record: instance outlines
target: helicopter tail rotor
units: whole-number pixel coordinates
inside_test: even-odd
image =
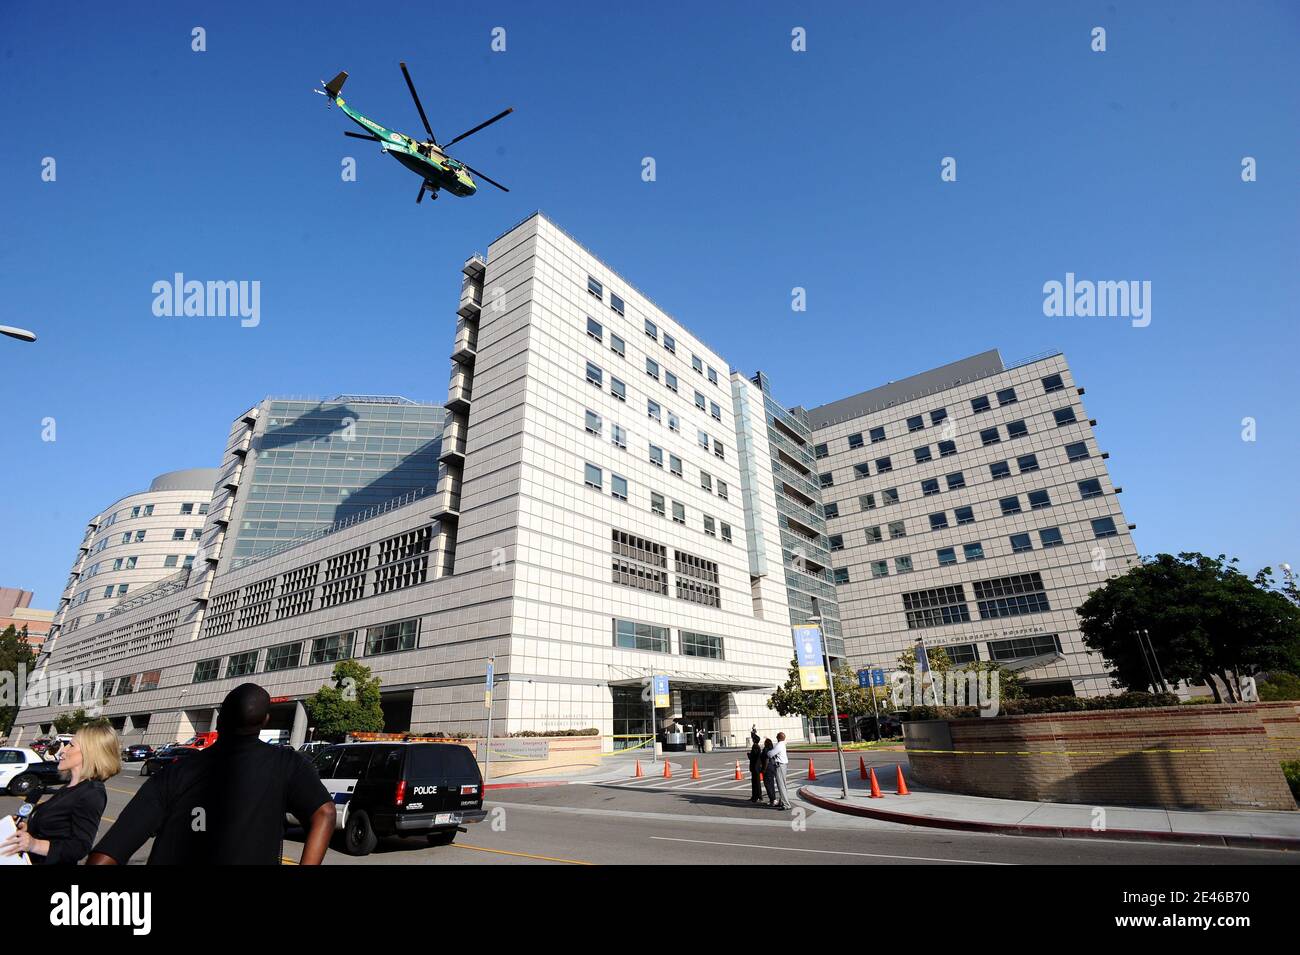
[[[332,105],[334,101],[338,98],[342,88],[348,77],[348,72],[340,72],[328,83],[321,81],[321,89],[314,90],[319,94],[327,97],[328,103]]]

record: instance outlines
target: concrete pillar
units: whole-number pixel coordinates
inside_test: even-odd
[[[215,706],[211,711],[211,715],[208,727],[209,732],[217,731],[220,708]]]
[[[294,719],[290,739],[290,745],[297,750],[306,740],[308,718],[306,709],[301,701],[295,701]]]

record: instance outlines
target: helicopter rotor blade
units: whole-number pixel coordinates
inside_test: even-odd
[[[417,196],[417,204],[421,204],[426,188],[426,183],[422,182]]]
[[[462,162],[461,165],[468,170],[474,175],[482,179],[501,190],[507,192],[511,191],[508,188],[497,182],[485,174]]]
[[[408,70],[405,62],[401,62],[400,67],[411,95],[413,99],[430,140],[437,144],[436,138],[428,121]]]
[[[510,107],[493,117],[448,141],[439,145],[444,149],[470,136],[497,121],[512,113],[514,108]]]
[[[356,138],[365,140],[383,142],[381,138],[376,135],[370,134],[370,135],[348,131],[344,131],[344,135],[352,138]]]

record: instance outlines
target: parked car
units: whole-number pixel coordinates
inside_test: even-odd
[[[313,741],[302,744],[298,751],[313,759],[322,751],[333,744],[323,741]]]
[[[42,755],[31,748],[7,747],[0,750],[0,790],[12,796],[25,797],[34,792],[41,792],[51,787],[64,784],[65,780],[60,775],[58,761],[45,759]]]
[[[151,746],[141,743],[136,744],[131,744],[123,748],[121,753],[121,757],[124,762],[132,762],[146,760],[156,753]]]
[[[198,749],[204,749],[215,743],[218,737],[217,731],[208,732],[198,733],[181,745]]]
[[[198,748],[187,746],[172,746],[163,749],[144,760],[139,771],[139,775],[144,776],[152,775],[183,758],[190,756],[200,751]]]
[[[878,718],[880,739],[901,737],[902,733],[902,723],[897,717],[882,713]],[[859,729],[863,739],[874,739],[875,733],[873,725],[877,718],[869,716],[860,721]]]
[[[313,763],[337,807],[336,828],[340,831],[343,851],[361,857],[374,850],[380,836],[424,836],[430,845],[450,845],[464,824],[481,822],[487,815],[483,808],[483,780],[474,754],[464,745],[448,743],[343,743],[324,748]],[[290,815],[286,822],[301,824]]]

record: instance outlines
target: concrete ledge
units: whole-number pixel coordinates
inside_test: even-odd
[[[800,797],[818,807],[831,811],[899,824],[971,832],[986,832],[1025,836],[1064,838],[1080,838],[1204,845],[1289,851],[1300,851],[1300,836],[1270,835],[1225,831],[1213,833],[1178,830],[1118,829],[1095,830],[1087,826],[1045,825],[924,814],[869,805],[854,800],[846,801],[816,792],[813,787],[805,786],[799,789]],[[1107,807],[1111,812],[1121,813],[1127,811],[1122,808]]]

